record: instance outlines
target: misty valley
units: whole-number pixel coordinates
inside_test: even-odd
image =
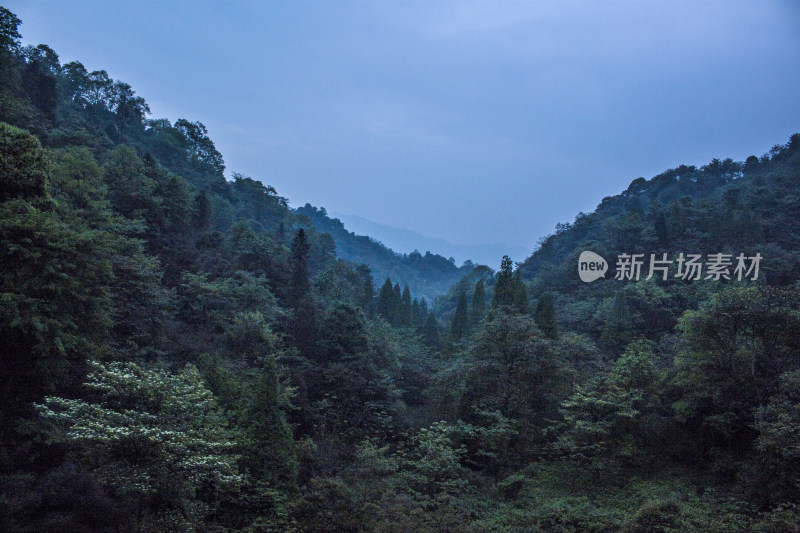
[[[18,15],[0,6],[0,530],[11,532],[667,532],[797,532],[800,522],[800,133],[783,139],[768,152],[738,161],[721,154],[703,166],[677,165],[601,200],[594,210],[557,225],[521,263],[499,255],[492,265],[452,261],[434,251],[397,253],[374,238],[349,231],[342,221],[310,203],[295,208],[264,178],[226,171],[226,162],[201,120],[156,118],[132,86],[74,60],[64,63],[49,45],[23,45]],[[684,260],[692,253],[702,269],[687,277]],[[631,275],[631,254],[637,254],[642,275]]]

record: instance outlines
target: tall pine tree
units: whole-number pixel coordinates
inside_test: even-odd
[[[486,297],[483,279],[479,279],[476,283],[473,294],[470,311],[470,321],[473,326],[478,324],[484,316],[486,304]]]
[[[469,319],[468,316],[467,301],[466,292],[462,290],[459,297],[456,309],[453,315],[451,325],[451,335],[453,340],[456,341],[462,339],[467,332]]]
[[[405,285],[401,297],[399,304],[397,318],[397,324],[401,326],[410,326],[411,322],[412,308],[410,290],[407,284]]]
[[[377,305],[377,313],[389,322],[393,321],[394,308],[393,297],[393,287],[391,279],[387,278],[379,293]]]
[[[512,307],[514,303],[515,287],[512,261],[508,256],[504,256],[501,262],[501,267],[499,272],[498,272],[492,304],[492,308],[504,306]]]
[[[392,322],[395,326],[399,324],[400,315],[400,311],[402,296],[402,292],[400,288],[399,283],[396,283],[393,288],[392,297],[392,303],[393,307],[392,314]]]
[[[310,248],[304,229],[300,228],[294,237],[291,248],[291,267],[290,290],[290,300],[292,305],[297,305],[308,292],[310,285],[308,263]]]

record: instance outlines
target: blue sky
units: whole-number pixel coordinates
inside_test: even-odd
[[[313,204],[461,244],[503,242],[532,249],[539,238],[579,212],[592,210],[604,196],[618,193],[639,176],[649,177],[680,164],[704,165],[714,157],[744,158],[763,153],[800,130],[800,12],[797,2],[641,2],[388,2],[297,1],[293,2],[190,2],[38,1],[4,1],[24,22],[20,29],[26,44],[48,43],[64,62],[79,59],[90,70],[105,68],[113,78],[127,81],[149,102],[154,117],[203,121],[226,160],[228,175],[235,170],[272,185],[294,205]]]

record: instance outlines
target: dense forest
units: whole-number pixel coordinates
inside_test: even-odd
[[[800,516],[800,134],[747,161],[714,160],[701,168],[680,166],[632,186],[544,238],[529,259],[518,265],[498,257],[498,270],[467,264],[460,268],[433,254],[399,256],[369,240],[349,234],[338,221],[310,205],[293,211],[275,189],[242,174],[225,179],[223,159],[200,121],[150,119],[148,105],[129,85],[75,61],[64,64],[48,45],[21,46],[18,17],[0,7],[0,530],[22,532],[190,531],[405,532],[797,531]],[[761,254],[760,275],[746,278],[615,280],[614,257],[637,254]],[[588,249],[612,262],[607,278],[584,284],[578,277],[578,256]]]
[[[329,234],[335,243],[337,257],[350,262],[368,265],[375,279],[382,280],[390,278],[408,285],[411,291],[421,299],[427,299],[431,301],[436,297],[447,292],[451,286],[473,270],[476,265],[468,260],[458,268],[452,260],[427,251],[424,255],[417,250],[408,254],[398,254],[379,242],[367,236],[356,235],[346,229],[340,220],[329,217],[325,208],[316,208],[308,204],[303,205],[294,212],[307,217],[318,231]]]

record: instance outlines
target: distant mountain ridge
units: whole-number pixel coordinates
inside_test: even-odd
[[[550,293],[556,300],[560,323],[564,328],[590,335],[618,349],[636,333],[655,339],[673,327],[678,316],[705,294],[734,283],[727,280],[716,282],[705,279],[690,283],[675,277],[675,265],[668,280],[646,280],[648,265],[644,263],[641,283],[615,281],[615,258],[624,253],[643,253],[647,262],[651,253],[660,258],[665,252],[671,260],[680,252],[698,253],[705,257],[713,253],[763,255],[758,282],[776,286],[792,285],[800,278],[800,136],[794,133],[785,145],[777,145],[760,157],[752,155],[743,162],[716,158],[702,167],[679,165],[649,179],[637,178],[621,193],[604,198],[593,212],[577,214],[572,223],[559,223],[554,234],[541,238],[539,247],[519,265],[519,273],[528,286],[531,309],[543,294]],[[486,295],[492,296],[494,280],[479,271],[463,279],[436,302],[438,316],[448,320],[454,311],[461,291],[466,291],[469,296],[479,275],[485,278]],[[578,259],[582,251],[592,251],[609,260],[610,269],[604,280],[589,284],[580,280],[577,269]],[[647,315],[643,322],[632,325],[632,309]]]
[[[387,277],[403,286],[407,283],[414,297],[425,297],[430,303],[438,296],[446,293],[450,287],[473,269],[475,264],[468,260],[460,267],[448,258],[427,251],[423,254],[417,251],[406,254],[398,253],[370,236],[358,235],[347,229],[341,220],[329,216],[325,208],[318,208],[307,204],[294,210],[295,214],[307,217],[319,233],[329,233],[336,246],[336,256],[349,262],[369,265],[377,287],[382,285]]]
[[[453,257],[458,265],[468,260],[494,268],[498,266],[503,255],[507,255],[517,261],[523,261],[532,251],[520,246],[513,246],[503,243],[467,244],[453,244],[441,238],[427,236],[411,230],[389,226],[372,221],[357,215],[353,215],[331,212],[330,215],[342,221],[349,230],[357,234],[369,235],[395,251],[403,253],[410,253],[416,250],[423,252],[427,251],[447,257]]]

